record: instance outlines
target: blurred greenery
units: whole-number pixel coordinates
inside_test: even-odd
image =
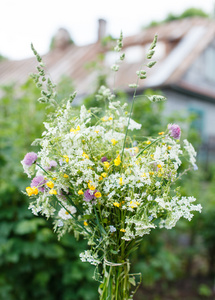
[[[89,264],[80,262],[79,253],[87,246],[84,240],[76,241],[72,235],[66,235],[59,242],[52,230],[52,221],[32,215],[28,208],[28,198],[21,192],[29,183],[29,178],[24,174],[20,163],[26,152],[39,150],[30,146],[34,139],[41,136],[43,129],[42,124],[51,108],[45,109],[44,105],[35,100],[40,97],[40,92],[30,79],[25,84],[18,88],[13,85],[1,87],[0,112],[1,127],[0,134],[1,149],[0,158],[0,300],[25,300],[29,299],[64,300],[89,300],[98,298],[97,293],[98,283],[92,279],[94,270]],[[168,283],[178,279],[200,276],[207,278],[214,278],[215,273],[215,169],[211,165],[206,174],[201,165],[201,161],[198,161],[199,170],[188,174],[179,182],[183,195],[194,195],[203,206],[203,214],[196,214],[192,221],[180,221],[176,228],[170,231],[165,230],[153,231],[151,235],[145,236],[139,249],[132,255],[132,270],[143,274],[143,287],[155,289],[159,282],[164,282],[164,289],[168,291]],[[164,130],[169,122],[176,122],[186,128],[183,138],[187,138],[197,146],[200,142],[200,137],[191,126],[196,115],[192,114],[186,116],[182,113],[178,112],[170,116],[164,116],[165,102],[151,103],[139,95],[135,103],[133,118],[143,125],[140,133],[134,132],[134,137],[152,135]],[[64,77],[59,85],[59,96],[64,97],[72,92],[74,88],[70,79]],[[200,296],[209,297],[212,293],[212,286],[207,284],[199,287],[198,291]],[[98,106],[102,108],[102,104],[96,101],[94,95],[88,97],[83,101],[87,107]],[[128,97],[124,92],[116,92],[123,101],[127,101]],[[147,89],[146,94],[159,93]],[[167,299],[160,296],[155,299]]]
[[[28,200],[25,195],[20,192],[29,184],[29,180],[23,172],[20,162],[28,151],[38,151],[30,146],[33,140],[41,135],[46,114],[52,109],[45,110],[45,106],[34,100],[40,96],[40,92],[35,86],[35,84],[30,80],[18,89],[13,85],[1,87],[0,112],[1,127],[0,136],[1,147],[0,158],[0,273],[0,300],[6,300],[48,299],[55,299],[70,300],[74,299],[87,300],[96,299],[97,295],[97,288],[98,284],[92,278],[94,270],[90,265],[84,264],[79,260],[79,253],[86,248],[86,242],[81,240],[77,241],[72,235],[67,235],[59,242],[55,234],[53,233],[51,221],[40,217],[35,217],[28,209]],[[63,77],[60,87],[59,95],[64,98],[65,92],[65,86],[67,91],[72,88],[71,81]]]
[[[4,56],[0,54],[0,62],[6,60],[8,59]]]
[[[184,19],[185,18],[198,17],[209,18],[209,14],[208,14],[201,9],[200,8],[192,7],[185,10],[185,11],[178,15],[171,13],[169,13],[165,19],[161,21],[155,21],[155,20],[150,22],[150,24],[143,28],[147,28],[155,26],[166,23],[171,21]]]

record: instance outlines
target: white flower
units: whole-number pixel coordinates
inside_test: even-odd
[[[131,118],[129,124],[128,129],[133,131],[134,129],[138,130],[141,129],[142,126],[143,125],[136,122],[132,119]]]
[[[111,233],[116,232],[116,228],[112,225],[109,225],[110,231]]]
[[[185,145],[184,147],[186,151],[187,151],[189,156],[189,160],[192,165],[195,165],[196,160],[196,156],[197,154],[194,148],[191,143],[189,143],[186,139],[183,141]]]
[[[92,264],[92,265],[96,265],[100,264],[100,261],[98,260],[98,256],[95,252],[93,255],[92,251],[88,250],[85,251],[79,255],[82,262],[88,262]]]
[[[58,214],[59,216],[60,217],[65,220],[72,219],[72,216],[71,215],[75,214],[77,210],[76,209],[74,206],[66,206],[66,210],[65,208],[61,208]]]
[[[86,108],[83,104],[81,107],[80,114],[80,119],[81,123],[85,122],[83,121],[90,117],[90,115],[91,115],[89,111],[88,112]]]

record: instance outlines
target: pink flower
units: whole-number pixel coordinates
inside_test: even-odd
[[[35,187],[38,188],[39,191],[44,192],[45,190],[44,186],[46,182],[46,181],[42,175],[40,175],[35,177],[34,177],[31,183],[31,187]]]
[[[98,190],[92,191],[89,189],[87,189],[84,193],[84,201],[89,202],[94,199],[96,199],[95,194],[97,191]]]
[[[57,162],[53,160],[52,159],[49,163],[49,166],[44,169],[48,170],[52,170],[57,166]]]
[[[107,161],[107,157],[102,157],[101,160],[101,162],[103,162]]]
[[[181,134],[181,130],[179,126],[180,125],[174,124],[169,124],[168,127],[170,136],[171,136],[175,139],[179,139]]]
[[[37,159],[37,154],[33,152],[30,152],[26,154],[22,162],[23,162],[23,164],[30,167]]]

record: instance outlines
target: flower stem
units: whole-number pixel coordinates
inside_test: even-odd
[[[137,158],[141,155],[143,151],[144,151],[150,147],[155,143],[165,137],[163,136],[158,138],[152,142],[139,152],[137,156],[135,157]]]

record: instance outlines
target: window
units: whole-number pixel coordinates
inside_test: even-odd
[[[204,111],[202,109],[194,107],[191,107],[187,110],[191,113],[195,115],[195,117],[191,124],[191,128],[192,128],[198,131],[199,134],[202,138],[204,131]]]

